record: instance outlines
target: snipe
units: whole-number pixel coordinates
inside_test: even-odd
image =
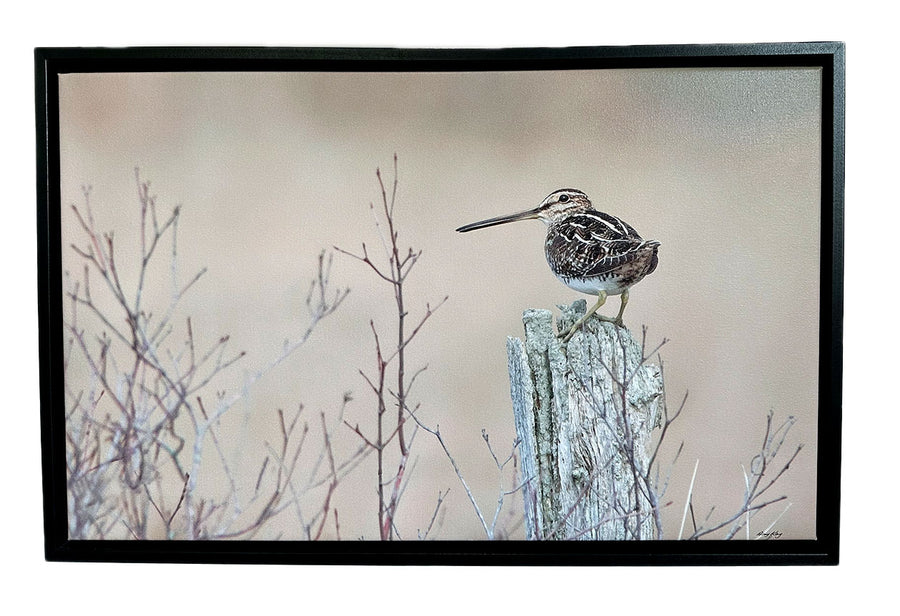
[[[574,290],[597,296],[597,301],[589,311],[570,328],[558,335],[566,342],[605,302],[609,295],[621,295],[620,310],[615,318],[597,315],[599,319],[624,327],[622,318],[629,296],[629,288],[654,271],[658,263],[657,251],[660,244],[653,240],[643,240],[633,228],[619,218],[594,209],[586,194],[577,189],[562,189],[549,194],[537,208],[514,214],[492,218],[458,227],[458,233],[526,219],[541,219],[548,225],[545,247],[546,257],[552,271],[562,282]]]

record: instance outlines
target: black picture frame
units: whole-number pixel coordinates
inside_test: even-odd
[[[45,559],[53,561],[240,563],[507,565],[831,565],[838,564],[841,439],[843,275],[845,48],[841,42],[508,49],[430,49],[173,47],[108,49],[72,48],[39,48],[35,50],[35,81],[37,162],[38,278],[42,459],[44,505]],[[819,348],[816,540],[764,541],[554,542],[494,541],[302,542],[284,541],[72,541],[67,536],[66,448],[62,361],[63,313],[58,75],[74,72],[214,71],[503,71],[560,69],[750,67],[821,67],[822,73],[820,328]]]

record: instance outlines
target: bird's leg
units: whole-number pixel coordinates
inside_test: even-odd
[[[565,332],[559,334],[558,337],[562,338],[563,343],[567,343],[578,329],[605,303],[608,294],[602,290],[598,294],[598,300],[591,309],[587,311],[583,317],[578,320],[574,325]]]
[[[611,322],[620,327],[624,327],[623,319],[622,319],[626,304],[628,303],[629,297],[629,292],[627,289],[622,292],[620,299],[621,300],[620,309],[617,316],[614,318],[598,315],[599,319],[604,321]]]

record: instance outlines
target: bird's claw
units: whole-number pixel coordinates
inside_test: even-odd
[[[557,338],[560,338],[564,344],[568,342],[577,330],[574,326],[565,331],[557,334]]]
[[[622,317],[608,317],[600,315],[596,315],[599,320],[611,323],[621,328],[625,328],[625,326]]]
[[[569,342],[574,335],[584,324],[579,324],[577,323],[564,331],[558,333],[557,336],[564,344]],[[600,315],[594,315],[598,320],[611,323],[618,327],[625,329],[626,327],[621,317],[608,317]]]

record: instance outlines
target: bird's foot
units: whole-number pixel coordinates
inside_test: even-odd
[[[623,320],[621,316],[613,317],[608,317],[600,315],[597,315],[597,318],[602,321],[609,322],[621,328],[625,328]]]
[[[585,322],[584,320],[580,320],[564,331],[557,334],[557,338],[561,339],[562,343],[568,343],[569,341],[579,329],[583,326]],[[611,323],[621,328],[625,328],[625,327],[622,317],[610,317],[599,315],[594,315],[598,320]]]
[[[563,344],[567,343],[572,337],[578,328],[577,324],[571,327],[565,331],[557,334],[557,337],[561,339]]]

